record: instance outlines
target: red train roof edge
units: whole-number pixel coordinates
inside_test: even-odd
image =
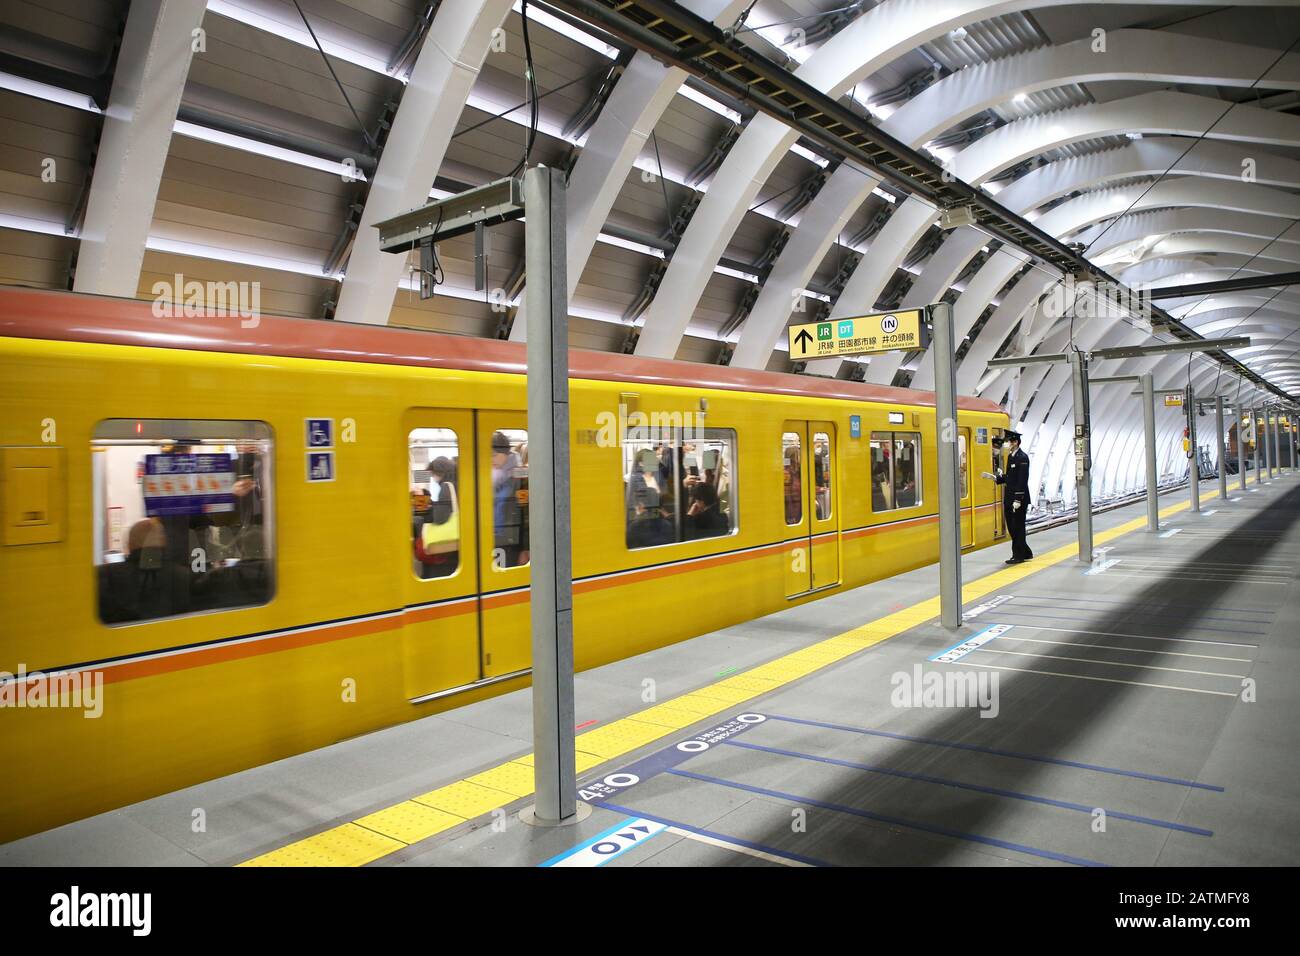
[[[148,301],[16,287],[0,287],[0,336],[360,362],[524,374],[527,348],[521,343],[414,330],[262,315],[255,326],[244,328],[239,317],[158,317]],[[934,392],[806,376],[574,349],[570,350],[570,377],[582,379],[740,391],[933,407]],[[1001,406],[982,398],[960,397],[959,408],[1001,414]]]

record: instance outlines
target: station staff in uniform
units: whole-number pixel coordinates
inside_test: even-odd
[[[1012,537],[1012,556],[1005,564],[1017,564],[1032,558],[1033,554],[1026,541],[1026,520],[1030,499],[1029,486],[1029,457],[1021,449],[1021,435],[1013,431],[1005,431],[1005,437],[1009,450],[1005,474],[1001,471],[995,475],[984,472],[983,476],[1005,485],[1004,502],[1004,512],[1007,526]]]

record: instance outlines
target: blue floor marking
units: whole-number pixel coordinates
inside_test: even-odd
[[[753,841],[694,826],[641,811],[597,800],[593,805],[619,813],[623,813],[719,840],[735,844],[813,866],[820,867],[830,867],[835,865],[814,858],[779,849]]]
[[[597,834],[584,842],[574,846],[538,864],[539,867],[548,867],[589,847],[633,823],[634,817],[621,821],[613,826]]]
[[[800,718],[771,714],[767,714],[767,718],[794,723],[861,734],[946,747],[974,752],[1052,764],[1183,786],[1216,792],[1226,792],[1224,787],[1160,775],[1090,764],[1071,760],[1004,750],[977,745],[869,729]]]
[[[815,806],[880,822],[1019,852],[1038,857],[1089,867],[1104,867],[1108,864],[999,839],[878,813],[850,806],[750,785],[680,769],[672,769],[670,774],[795,803]]]
[[[944,778],[834,758],[754,744],[728,741],[729,745],[764,752],[803,759],[875,773],[1037,803],[1090,814],[1099,809],[1103,810],[1108,818],[1125,820],[1208,837],[1213,836],[1212,831],[1198,827],[1131,814],[1094,805],[1090,806],[1021,792],[991,787]]]

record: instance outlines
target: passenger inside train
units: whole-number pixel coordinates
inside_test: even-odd
[[[418,578],[430,579],[454,575],[459,568],[460,510],[456,487],[458,474],[459,451],[457,437],[452,430],[443,428],[415,429],[408,438],[409,471],[411,492],[413,571]]]
[[[109,624],[135,623],[202,611],[259,605],[271,600],[274,589],[268,515],[272,506],[270,429],[261,422],[136,421],[112,420],[101,423],[92,441],[95,512],[94,551],[100,619]]]
[[[728,535],[736,530],[731,491],[735,432],[728,429],[703,429],[702,436],[687,440],[683,429],[639,427],[629,429],[623,446],[626,525],[626,545],[631,550]]]

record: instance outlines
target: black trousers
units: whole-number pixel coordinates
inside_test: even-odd
[[[1014,497],[1010,495],[1004,498],[1004,512],[1006,523],[1012,539],[1012,557],[1026,561],[1034,556],[1027,543],[1026,526],[1027,506],[1023,504],[1019,509],[1013,509],[1012,504]]]

